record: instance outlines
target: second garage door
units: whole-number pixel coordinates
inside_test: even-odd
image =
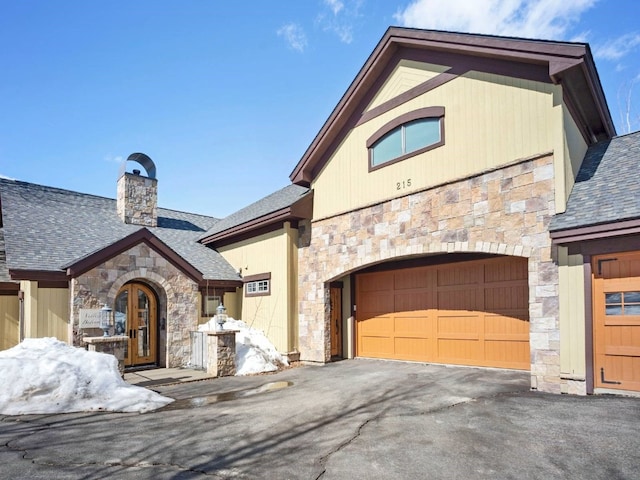
[[[357,356],[368,357],[520,369],[528,370],[530,366],[527,265],[527,260],[515,257],[501,257],[489,259],[359,274],[356,277],[356,320]]]

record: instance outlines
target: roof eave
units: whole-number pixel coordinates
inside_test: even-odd
[[[608,238],[640,233],[640,219],[632,219],[630,220],[602,223],[594,225],[582,226],[553,231],[550,231],[550,236],[553,244],[558,245],[563,245],[585,241],[599,239]]]
[[[203,277],[202,273],[153,234],[146,227],[141,229],[97,251],[63,267],[69,277],[76,277],[83,274],[109,259],[142,242],[146,244],[165,258],[176,267],[196,282],[200,282]]]
[[[419,30],[391,27],[387,31],[354,79],[290,175],[291,182],[308,187],[329,157],[324,152],[331,148],[331,142],[347,124],[364,96],[368,88],[400,47],[418,48],[517,61],[541,65],[547,64],[549,71],[549,81],[556,83],[565,78],[565,73],[578,68],[582,70],[598,115],[602,122],[602,128],[610,138],[615,135],[615,130],[593,60],[586,44],[576,44],[455,33]],[[579,121],[586,121],[586,116],[582,116]],[[599,127],[589,129],[597,132]],[[585,99],[582,94],[577,99]]]
[[[235,237],[243,236],[252,232],[264,229],[266,227],[292,220],[310,219],[312,217],[313,201],[313,190],[304,195],[298,200],[292,204],[286,207],[267,214],[208,236],[202,238],[200,242],[207,246],[214,247],[217,242],[225,241],[226,244]]]

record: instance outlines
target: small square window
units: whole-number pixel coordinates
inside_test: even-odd
[[[270,295],[270,272],[265,274],[255,275],[245,278],[245,294],[247,297],[254,296],[261,296]]]
[[[202,295],[202,317],[208,317],[212,316],[216,314],[216,308],[220,305],[222,300],[220,296],[216,295],[209,295],[203,292]]]

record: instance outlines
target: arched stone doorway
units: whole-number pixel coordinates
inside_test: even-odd
[[[155,292],[145,284],[135,281],[123,285],[116,296],[114,308],[115,322],[115,333],[129,337],[125,348],[125,367],[134,367],[148,365],[156,365],[158,361],[158,302]]]

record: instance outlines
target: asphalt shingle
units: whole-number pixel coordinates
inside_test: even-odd
[[[123,223],[117,215],[116,200],[13,180],[0,179],[0,197],[2,210],[4,249],[0,243],[0,250],[6,251],[6,269],[16,269],[60,271],[65,267],[92,253],[96,252],[144,227]],[[239,276],[219,253],[197,242],[198,238],[220,221],[216,218],[200,215],[158,208],[158,227],[146,227],[157,237],[202,273],[205,279],[218,280],[240,280]],[[0,258],[0,278],[3,278],[2,265]]]
[[[640,165],[640,131],[635,133],[617,137],[595,144],[588,149],[569,198],[566,211],[555,216],[551,221],[550,230],[556,231],[640,218],[640,193],[638,185],[638,172]]]
[[[269,214],[290,206],[300,199],[309,192],[309,188],[300,186],[295,184],[291,184],[261,199],[221,220],[207,230],[206,234],[199,237],[204,238],[224,231],[242,224]]]

